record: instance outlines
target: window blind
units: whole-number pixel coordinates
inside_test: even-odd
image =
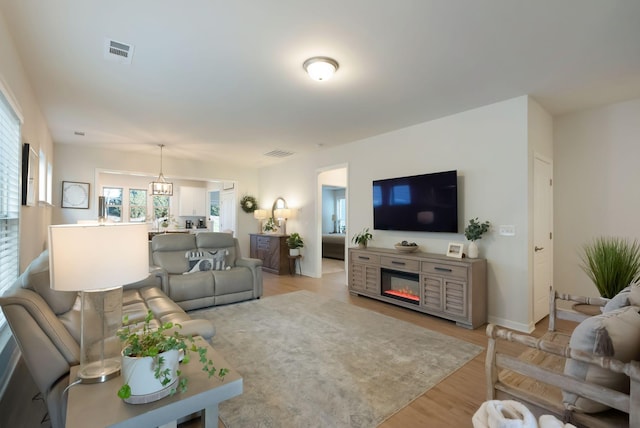
[[[20,137],[20,120],[13,110],[1,90],[0,92],[0,295],[13,284],[19,274],[19,219],[21,198],[20,181],[21,152]],[[0,329],[4,326],[6,321],[4,316],[0,311]]]

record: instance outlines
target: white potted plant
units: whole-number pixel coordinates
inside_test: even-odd
[[[264,226],[264,230],[266,233],[273,234],[277,232],[278,228],[273,217],[270,217],[267,221]]]
[[[368,241],[373,239],[373,235],[369,232],[369,228],[365,228],[359,233],[353,236],[352,241],[352,242],[356,244],[361,248],[366,248],[368,244]]]
[[[478,249],[477,245],[474,241],[481,239],[483,234],[489,230],[490,224],[488,220],[483,223],[479,223],[477,216],[475,219],[470,219],[469,224],[465,229],[464,233],[466,238],[470,241],[468,248],[468,252],[467,256],[470,258],[478,258]]]
[[[298,233],[294,232],[287,238],[287,244],[289,248],[289,252],[291,256],[295,256],[300,255],[300,249],[304,247],[304,243],[301,237]]]
[[[197,353],[204,370],[210,377],[216,374],[222,379],[228,373],[228,369],[222,368],[218,370],[213,366],[213,362],[207,358],[207,349],[196,345],[193,337],[179,334],[180,325],[167,322],[154,329],[149,325],[154,315],[149,310],[141,330],[128,324],[128,317],[124,318],[124,327],[118,330],[117,335],[123,344],[122,357],[122,375],[124,382],[117,395],[126,402],[134,404],[151,402],[164,397],[176,391],[186,391],[188,380],[184,378],[179,378],[180,372],[178,368],[179,356],[183,354],[182,363],[189,364],[191,351]]]

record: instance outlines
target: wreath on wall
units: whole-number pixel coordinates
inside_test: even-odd
[[[258,204],[256,198],[252,196],[248,195],[244,195],[240,201],[240,204],[243,211],[247,213],[252,213],[258,208]]]

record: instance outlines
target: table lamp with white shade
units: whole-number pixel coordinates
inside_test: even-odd
[[[49,255],[51,288],[60,291],[79,291],[81,299],[81,352],[78,376],[83,383],[92,383],[103,382],[119,374],[121,365],[120,348],[116,334],[117,329],[122,325],[122,286],[142,280],[149,275],[148,252],[148,234],[146,224],[123,223],[99,224],[49,225]]]
[[[274,210],[274,217],[278,220],[280,224],[279,224],[282,230],[282,234],[286,234],[286,223],[287,219],[291,216],[291,210],[287,208],[279,208]]]
[[[256,209],[253,213],[255,219],[257,219],[259,223],[259,233],[263,233],[263,220],[268,219],[267,210],[261,209]]]

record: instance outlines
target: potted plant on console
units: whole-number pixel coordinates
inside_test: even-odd
[[[359,233],[353,236],[352,241],[352,242],[356,244],[361,248],[366,248],[369,241],[373,239],[373,235],[369,232],[369,228],[365,228]]]
[[[470,219],[469,224],[465,229],[464,233],[466,238],[470,241],[468,248],[468,252],[467,256],[470,258],[478,258],[478,249],[477,245],[474,241],[481,239],[483,234],[487,232],[490,226],[490,222],[486,221],[482,223],[479,222],[477,217],[474,219]]]
[[[264,231],[269,234],[273,234],[277,232],[277,227],[275,221],[273,217],[270,217],[267,221],[264,226]]]
[[[301,237],[298,233],[295,232],[290,234],[290,235],[287,239],[287,244],[289,248],[289,252],[291,256],[296,256],[300,255],[300,249],[304,247],[303,241]]]
[[[141,329],[128,324],[128,317],[124,317],[124,326],[118,330],[117,335],[123,345],[122,356],[122,375],[124,382],[117,395],[127,403],[136,404],[152,402],[178,391],[182,392],[186,390],[188,380],[184,378],[179,378],[181,373],[178,367],[180,354],[182,357],[182,364],[189,364],[191,351],[197,353],[204,370],[210,377],[217,374],[221,380],[228,373],[228,369],[222,368],[218,370],[213,366],[213,362],[207,358],[207,349],[196,345],[195,340],[190,336],[186,336],[179,333],[180,325],[167,322],[155,328],[150,325],[153,315],[149,310]]]

